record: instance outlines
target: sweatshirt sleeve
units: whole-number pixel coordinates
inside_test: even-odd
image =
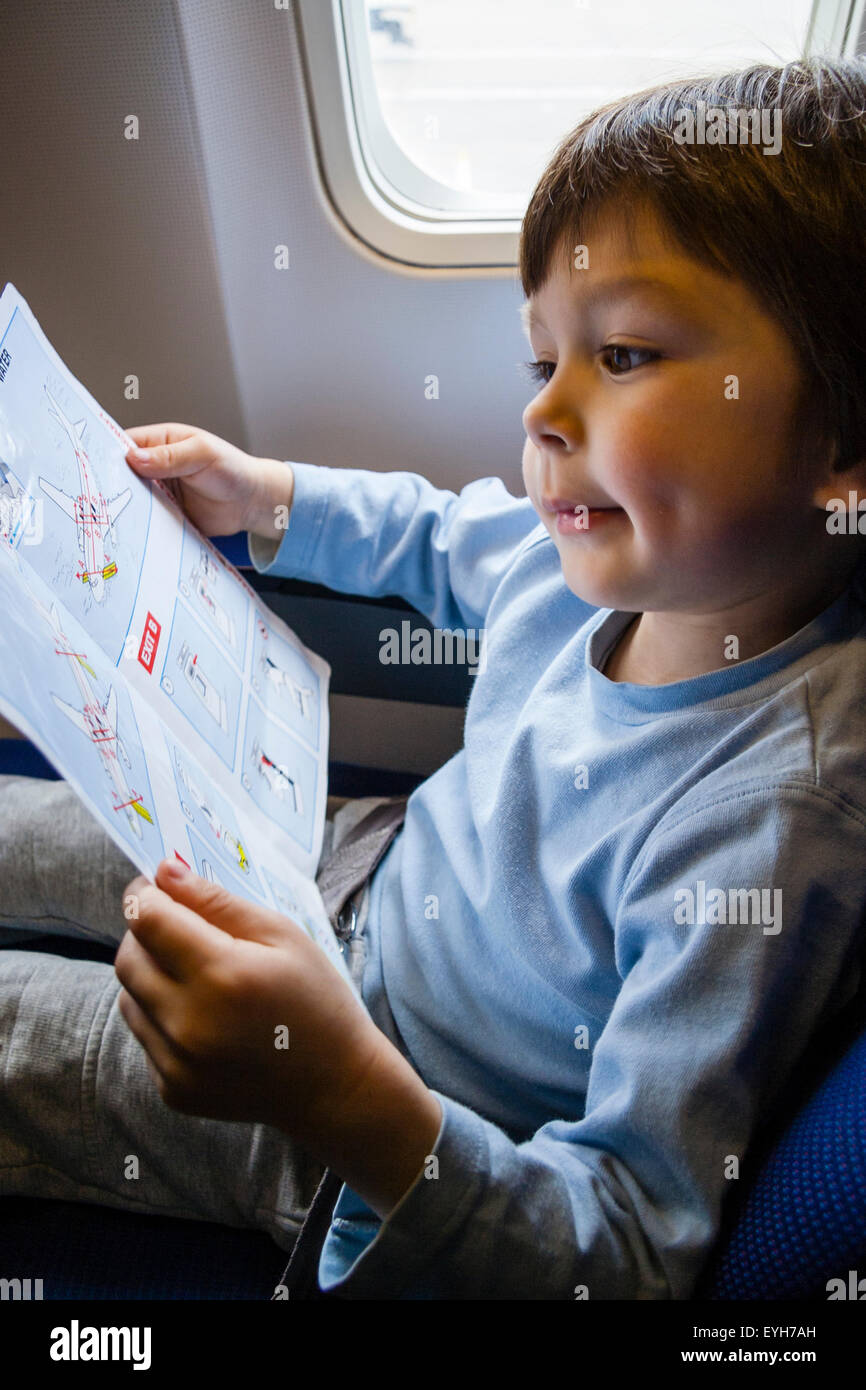
[[[405,599],[438,627],[482,627],[493,593],[525,539],[542,524],[528,497],[513,497],[498,477],[481,478],[466,485],[459,494],[436,487],[419,474],[335,468],[292,462],[295,479],[293,502],[285,535],[279,545],[254,536],[248,538],[253,565],[260,573],[317,582],[339,591],[370,596],[395,595]]]
[[[723,1198],[730,1191],[759,1119],[791,1076],[817,1028],[848,1001],[857,987],[866,849],[866,816],[820,788],[791,785],[783,788],[732,793],[703,812],[657,828],[625,881],[615,928],[617,964],[622,984],[607,1022],[595,1040],[583,1115],[550,1120],[523,1142],[437,1090],[444,1116],[431,1160],[384,1222],[344,1185],[319,1261],[320,1288],[347,1298],[689,1299],[717,1238]],[[720,906],[708,907],[712,890],[724,890],[731,920],[717,921]],[[729,890],[757,890],[769,895],[732,900]]]

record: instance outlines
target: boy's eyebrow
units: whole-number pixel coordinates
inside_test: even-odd
[[[524,331],[528,336],[533,326],[537,323],[538,319],[533,306],[528,301],[524,301],[519,306],[519,314]]]
[[[693,299],[682,288],[673,282],[656,276],[642,275],[626,275],[600,282],[580,297],[580,308],[591,309],[601,302],[623,297],[636,291],[664,299],[679,311],[691,317],[697,317]],[[518,307],[524,330],[528,335],[532,328],[541,324],[540,316],[531,301],[525,301]]]

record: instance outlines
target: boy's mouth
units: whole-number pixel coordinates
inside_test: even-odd
[[[574,535],[595,531],[608,526],[625,515],[623,508],[589,508],[581,510],[572,508],[566,511],[557,511],[556,516],[556,529],[559,534]]]
[[[542,506],[545,511],[555,515],[557,532],[561,534],[579,534],[606,526],[616,519],[625,515],[623,508],[613,506],[597,507],[556,497],[542,500]]]

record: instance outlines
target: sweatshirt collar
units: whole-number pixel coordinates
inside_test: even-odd
[[[768,697],[811,667],[830,656],[834,649],[858,635],[866,642],[866,566],[862,566],[850,585],[835,601],[808,624],[777,645],[756,657],[696,677],[661,685],[644,685],[611,681],[600,670],[612,648],[636,614],[603,608],[591,621],[585,648],[585,661],[593,702],[597,707],[622,722],[639,723],[660,716],[701,709],[711,710],[732,707]]]

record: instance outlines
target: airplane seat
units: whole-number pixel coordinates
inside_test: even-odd
[[[833,1287],[838,1298],[866,1297],[866,991],[862,984],[857,995],[814,1040],[763,1131],[751,1145],[742,1189],[726,1212],[713,1256],[708,1262],[694,1297],[715,1300],[828,1300],[830,1279],[843,1281]],[[863,1276],[862,1293],[851,1291]]]
[[[725,1206],[720,1234],[693,1296],[697,1300],[827,1299],[826,1281],[866,1267],[866,988],[815,1040],[751,1146]],[[288,1258],[266,1234],[176,1218],[147,1216],[99,1206],[4,1196],[0,1200],[0,1253],[4,1274],[43,1279],[47,1299],[270,1299]],[[461,718],[470,678],[439,669],[433,690],[425,668],[382,667],[374,655],[376,634],[386,608],[399,607],[399,600],[346,599],[310,585],[268,580],[251,573],[247,576],[306,642],[322,653],[332,665],[332,691],[359,692],[370,699],[369,717],[381,721],[380,696],[397,704],[420,700],[415,738],[439,703]],[[341,796],[390,795],[418,784],[418,774],[333,762],[329,766],[329,791]],[[22,740],[0,739],[0,772],[53,777],[57,775],[34,748]],[[57,936],[36,938],[27,948],[113,961],[113,948]],[[243,553],[226,547],[233,561],[243,563]],[[413,624],[425,621],[413,609]]]

